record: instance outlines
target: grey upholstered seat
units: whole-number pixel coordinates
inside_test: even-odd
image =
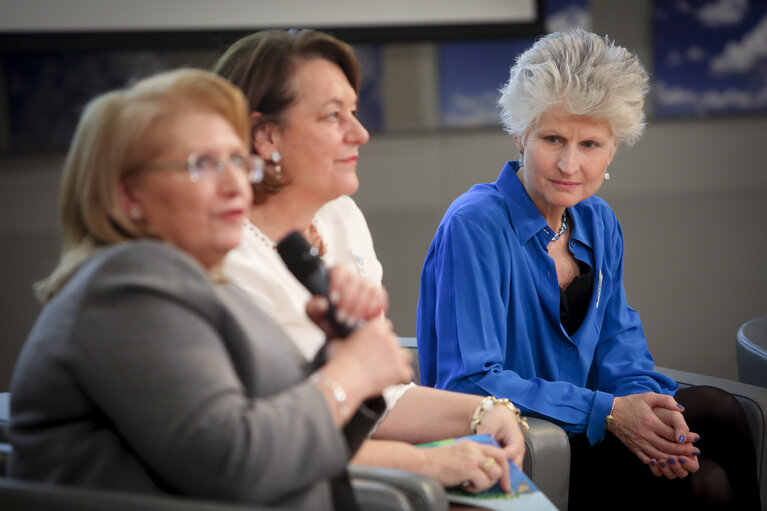
[[[737,333],[736,350],[739,378],[741,382],[767,387],[767,315],[753,319],[743,324]]]

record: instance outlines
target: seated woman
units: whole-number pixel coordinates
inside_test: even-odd
[[[425,258],[420,291],[417,331],[423,383],[450,390],[501,396],[514,400],[523,411],[557,422],[571,435],[572,457],[570,495],[571,509],[709,509],[759,509],[754,452],[743,412],[734,397],[714,388],[677,389],[677,383],[655,372],[638,314],[627,305],[622,279],[624,245],[620,227],[610,207],[595,195],[620,142],[634,143],[643,129],[643,103],[649,77],[635,56],[605,38],[580,30],[546,35],[518,58],[499,101],[505,128],[513,137],[521,159],[506,163],[495,183],[476,185],[449,206]]]
[[[344,469],[358,445],[349,445],[342,431],[364,399],[379,395],[384,387],[411,379],[412,371],[387,320],[370,320],[345,341],[334,345],[327,363],[309,376],[280,326],[219,274],[222,259],[240,241],[242,221],[252,199],[248,176],[259,177],[248,147],[248,109],[241,92],[223,79],[204,71],[180,70],[145,79],[126,90],[108,93],[93,100],[83,112],[66,161],[60,196],[64,243],[59,267],[37,287],[45,305],[20,354],[11,383],[10,477],[125,491],[176,494],[302,509],[356,508]],[[361,284],[350,278],[336,286],[341,295],[357,295]],[[367,293],[362,309],[381,310],[385,296]]]
[[[292,230],[299,230],[312,242],[328,265],[345,266],[370,280],[370,292],[381,289],[382,267],[376,257],[371,236],[362,213],[350,197],[358,188],[356,169],[359,149],[370,137],[355,115],[360,78],[358,62],[350,46],[324,33],[308,30],[298,32],[266,31],[250,35],[233,44],[215,66],[216,72],[241,88],[247,96],[251,108],[252,149],[269,163],[264,181],[254,186],[254,205],[243,228],[243,243],[227,257],[223,271],[284,327],[307,360],[312,360],[325,341],[325,334],[305,316],[304,307],[310,295],[290,273],[275,250],[276,242]],[[485,421],[471,428],[471,418],[477,415],[482,398],[415,386],[389,388],[384,394],[391,409],[376,430],[372,441],[365,442],[353,459],[356,463],[394,467],[425,473],[449,487],[469,480],[477,491],[498,478],[501,471],[487,470],[491,452],[478,443],[462,443],[426,450],[409,445],[468,434],[472,431],[494,434],[510,459],[520,466],[524,453],[524,444],[513,405],[493,406]],[[340,297],[338,319],[351,325],[374,318],[350,298]],[[507,480],[500,483],[507,490]]]

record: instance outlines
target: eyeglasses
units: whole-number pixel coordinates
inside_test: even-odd
[[[225,172],[226,168],[230,165],[246,174],[251,183],[260,183],[263,179],[263,173],[264,162],[259,156],[251,155],[233,154],[227,158],[223,158],[207,155],[190,154],[186,162],[173,161],[153,163],[143,168],[150,169],[187,169],[191,182],[197,182],[208,177],[219,176]]]

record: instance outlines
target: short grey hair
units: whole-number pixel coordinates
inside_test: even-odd
[[[616,140],[631,145],[640,137],[644,127],[644,99],[649,87],[648,75],[636,55],[608,39],[581,29],[574,29],[545,35],[529,49],[519,56],[510,71],[509,80],[500,91],[501,120],[505,130],[511,134],[523,138],[533,130],[541,116],[552,107],[561,105],[571,114],[588,115],[608,120]]]

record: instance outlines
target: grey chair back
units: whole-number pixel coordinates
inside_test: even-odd
[[[402,347],[408,349],[412,356],[411,361],[411,365],[413,369],[414,374],[413,382],[420,384],[421,382],[420,369],[418,355],[417,342],[417,338],[413,337],[400,337],[400,343]]]
[[[762,316],[744,323],[740,328],[737,334],[736,347],[736,353],[739,377],[741,382],[767,388],[767,316]]]
[[[7,429],[9,425],[10,417],[10,393],[0,393],[0,443],[7,442]]]
[[[0,393],[0,476],[3,476],[6,472],[7,461],[11,452],[11,447],[8,440],[7,431],[10,419],[10,410],[9,405],[10,397],[10,393]]]

